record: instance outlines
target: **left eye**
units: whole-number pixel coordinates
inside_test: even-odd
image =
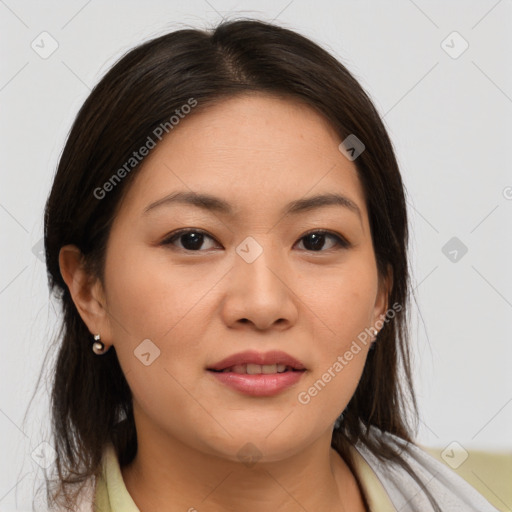
[[[175,242],[180,239],[182,240],[182,249],[189,251],[198,251],[201,247],[205,238],[214,239],[204,231],[197,229],[183,229],[172,234],[163,241],[161,245],[174,245]],[[347,240],[340,236],[325,230],[318,230],[308,233],[298,240],[303,241],[307,251],[320,252],[326,252],[321,250],[325,243],[326,238],[334,239],[334,246],[337,245],[342,248],[349,248],[350,244]]]
[[[336,245],[340,246],[342,248],[348,248],[350,245],[348,241],[342,237],[333,233],[323,230],[318,230],[306,234],[299,240],[308,240],[308,246],[313,247],[312,251],[319,252],[319,247],[322,247],[326,238],[330,238],[334,240]]]

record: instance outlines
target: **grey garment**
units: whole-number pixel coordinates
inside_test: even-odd
[[[448,467],[418,447],[392,434],[384,433],[372,425],[370,431],[371,435],[394,446],[401,452],[400,457],[407,462],[436,500],[442,512],[500,512],[492,505],[475,489],[461,477]],[[354,446],[376,474],[389,495],[391,501],[398,512],[435,512],[433,506],[427,496],[419,485],[407,471],[396,463],[381,461],[359,440]]]

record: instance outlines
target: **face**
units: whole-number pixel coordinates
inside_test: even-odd
[[[102,340],[114,346],[133,395],[138,436],[163,436],[208,454],[236,461],[245,444],[252,443],[269,462],[292,455],[324,435],[331,435],[333,423],[355,392],[370,345],[356,340],[385,312],[386,294],[379,284],[364,195],[354,165],[338,149],[341,140],[322,116],[298,102],[256,94],[230,99],[186,118],[151,151],[127,192],[113,224],[107,248],[103,291],[108,311],[107,327],[103,327]],[[238,376],[246,367],[222,373],[208,370],[224,359],[247,350],[260,355],[281,350],[302,364],[304,370],[275,375],[281,367],[264,366],[265,375]],[[286,211],[290,204],[324,194],[337,194],[351,201],[352,207],[339,203]],[[198,204],[169,199],[175,193],[213,195],[219,202]],[[290,364],[282,356],[260,362]],[[250,365],[247,370],[259,372],[261,367]]]

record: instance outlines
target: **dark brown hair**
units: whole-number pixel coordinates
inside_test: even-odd
[[[368,96],[346,67],[315,43],[291,30],[269,23],[251,20],[235,20],[222,23],[210,31],[181,29],[143,43],[123,56],[106,74],[92,91],[77,115],[64,148],[45,210],[44,236],[49,285],[62,304],[62,325],[52,383],[51,405],[57,476],[55,489],[47,483],[47,497],[50,505],[78,484],[99,473],[103,448],[109,440],[115,447],[121,466],[129,463],[137,452],[137,442],[130,389],[120,367],[114,348],[100,358],[91,351],[91,335],[76,308],[59,270],[59,249],[66,244],[74,244],[79,247],[91,272],[102,280],[106,245],[110,228],[121,200],[140,165],[136,166],[112,187],[105,199],[98,199],[94,192],[111,178],[147,140],[149,135],[192,98],[198,103],[195,111],[238,94],[254,91],[302,101],[325,117],[343,140],[352,133],[365,144],[365,151],[354,161],[365,196],[379,276],[383,279],[391,270],[393,285],[387,303],[401,306],[394,319],[386,323],[380,332],[374,349],[370,350],[357,390],[346,408],[341,425],[333,431],[332,445],[354,469],[347,447],[359,441],[364,443],[381,459],[392,460],[406,468],[421,486],[434,504],[434,500],[395,448],[367,434],[371,425],[413,443],[417,423],[417,407],[412,384],[408,342],[409,276],[407,251],[408,233],[405,192],[392,145],[382,121]]]

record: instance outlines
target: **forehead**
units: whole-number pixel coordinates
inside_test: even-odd
[[[309,106],[297,100],[254,93],[226,99],[202,109],[200,105],[156,145],[143,162],[124,200],[140,212],[149,204],[175,191],[207,193],[228,199],[236,212],[282,210],[283,205],[300,198],[323,193],[341,193],[354,201],[366,217],[363,192],[354,163],[348,160],[338,149],[341,139],[326,119]]]

